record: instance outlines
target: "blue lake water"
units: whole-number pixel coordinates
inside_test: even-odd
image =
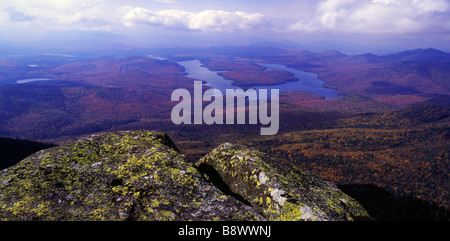
[[[303,91],[322,96],[328,99],[342,97],[336,93],[335,90],[323,87],[324,82],[318,79],[316,74],[289,68],[283,65],[262,63],[258,64],[265,67],[269,70],[283,70],[294,74],[299,81],[291,81],[283,84],[273,85],[250,86],[258,91],[260,89],[267,89],[269,94],[271,89],[279,89],[280,93],[290,91]],[[231,85],[233,81],[225,79],[217,73],[221,71],[212,71],[205,67],[204,68],[199,60],[191,60],[187,61],[182,61],[177,63],[184,67],[186,73],[188,73],[187,77],[195,79],[202,80],[208,82],[204,85],[220,90],[222,93],[226,93],[226,89],[237,89],[241,87]]]
[[[33,82],[40,81],[48,81],[52,79],[44,78],[33,78],[31,79],[27,79],[17,80],[16,84],[17,82],[17,84],[21,84]]]

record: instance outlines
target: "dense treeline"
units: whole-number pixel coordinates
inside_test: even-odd
[[[436,202],[449,207],[447,175],[450,171],[448,165],[449,155],[448,151],[449,147],[445,129],[405,130],[354,129],[342,128],[341,129],[317,130],[287,133],[280,137],[254,141],[253,145],[261,149],[270,151],[287,160],[295,163],[303,168],[338,184],[357,183],[365,184],[370,183],[387,189],[397,194],[412,196],[429,201]]]
[[[32,84],[25,85],[0,86],[0,135],[29,139],[53,139],[66,136],[71,137],[104,130],[120,125],[148,118],[158,119],[162,116],[166,118],[170,115],[171,104],[167,91],[156,92],[150,89],[140,88],[98,87],[50,87]]]

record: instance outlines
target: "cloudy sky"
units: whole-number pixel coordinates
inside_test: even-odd
[[[329,44],[329,48],[345,48],[358,46],[362,48],[402,50],[401,48],[432,47],[450,51],[450,9],[450,0],[324,0],[320,1],[302,0],[128,0],[0,0],[0,39],[12,41],[39,40],[57,33],[74,31],[103,32],[123,35],[132,38],[146,39],[155,43],[172,45],[195,44],[244,44],[265,41],[289,41],[303,44],[310,47]]]

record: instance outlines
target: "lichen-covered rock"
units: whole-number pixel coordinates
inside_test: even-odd
[[[25,159],[13,167],[0,171],[0,220],[254,220],[347,220],[370,219],[364,209],[355,201],[333,185],[303,171],[288,163],[274,159],[256,150],[239,145],[225,144],[220,146],[200,160],[197,167],[186,160],[166,134],[146,131],[99,133],[75,142],[41,151]]]
[[[179,153],[169,137],[165,134],[145,131],[119,132],[93,135],[66,145],[41,151],[25,159],[16,165],[0,172],[0,220],[264,220],[264,218],[250,207],[230,196],[224,195],[221,191],[204,179],[201,173]]]
[[[287,220],[291,221],[298,220],[370,220],[369,215],[360,204],[330,183],[300,169],[294,165],[271,157],[254,149],[243,146],[226,143],[218,147],[200,160],[197,164],[200,168],[207,170],[215,169],[222,179],[233,193],[240,195],[269,220]]]

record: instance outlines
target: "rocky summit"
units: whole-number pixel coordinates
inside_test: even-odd
[[[181,154],[168,136],[164,133],[145,131],[118,132],[95,134],[71,143],[37,152],[13,166],[0,172],[0,220],[155,220],[172,221],[192,220],[196,221],[211,220],[237,221],[246,220],[256,221],[275,220],[370,220],[369,216],[362,206],[333,185],[288,163],[276,159],[258,151],[241,145],[223,144],[194,164],[190,162]]]

